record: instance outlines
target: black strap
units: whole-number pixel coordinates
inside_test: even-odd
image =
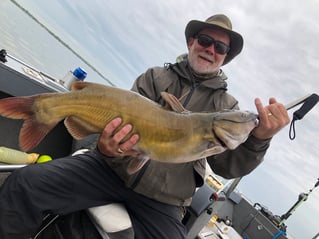
[[[302,119],[313,107],[317,104],[319,100],[319,96],[316,94],[312,94],[305,100],[302,106],[298,110],[293,113],[293,118],[290,125],[289,133],[289,137],[291,140],[295,139],[296,135],[295,126],[295,121],[298,120]]]

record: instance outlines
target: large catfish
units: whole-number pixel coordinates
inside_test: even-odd
[[[123,125],[129,123],[133,125],[131,134],[135,133],[139,134],[140,138],[136,146],[136,150],[140,151],[138,169],[149,159],[171,163],[177,163],[193,161],[203,157],[221,153],[227,149],[234,149],[246,140],[251,131],[257,125],[257,115],[247,111],[226,111],[210,113],[195,113],[186,111],[175,97],[162,91],[162,97],[166,100],[173,110],[167,110],[160,105],[134,92],[89,82],[75,82],[72,87],[72,91],[67,93],[49,93],[20,97],[11,97],[0,100],[0,115],[15,119],[25,119],[20,133],[19,140],[21,150],[28,151],[37,145],[57,123],[64,119],[64,123],[69,133],[76,139],[80,139],[90,134],[102,132],[106,124],[116,117],[121,117]]]

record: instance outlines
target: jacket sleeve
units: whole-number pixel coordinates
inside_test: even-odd
[[[258,166],[263,160],[264,156],[266,152],[269,147],[271,139],[265,140],[260,140],[251,135],[244,143],[239,146],[234,150],[228,150],[221,154],[208,157],[207,160],[211,168],[216,174],[228,179],[233,178],[240,177],[244,176],[248,174]]]

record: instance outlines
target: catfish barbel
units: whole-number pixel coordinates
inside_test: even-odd
[[[14,119],[23,119],[24,121],[19,137],[20,148],[25,151],[32,149],[63,119],[68,132],[77,140],[81,139],[90,134],[101,133],[107,123],[117,117],[122,118],[122,125],[130,123],[134,127],[127,138],[135,133],[139,134],[139,140],[135,149],[142,153],[139,157],[145,161],[149,159],[171,163],[180,163],[192,161],[212,155],[221,153],[227,149],[234,149],[246,140],[252,130],[257,126],[257,115],[247,111],[231,110],[209,113],[196,113],[186,111],[174,96],[165,92],[160,93],[174,111],[168,110],[138,93],[104,85],[86,82],[75,82],[72,86],[72,91],[65,93],[47,93],[29,96],[4,98],[0,100],[0,115]]]

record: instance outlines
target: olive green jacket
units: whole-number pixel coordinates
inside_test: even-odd
[[[239,109],[237,100],[226,92],[227,91],[226,76],[222,71],[216,76],[211,79],[206,80],[200,79],[195,79],[190,72],[186,61],[174,64],[166,64],[165,67],[157,67],[149,69],[137,79],[131,89],[150,99],[163,105],[166,105],[159,93],[165,91],[175,95],[181,102],[187,110],[195,112],[209,111],[213,112],[225,109]],[[140,193],[150,198],[166,203],[175,205],[186,206],[190,204],[192,196],[196,188],[203,184],[206,167],[206,159],[201,159],[191,162],[179,164],[173,164],[163,163],[151,160],[138,172],[130,176],[126,170],[130,157],[119,159],[115,158],[106,160],[116,173],[123,179],[127,186]],[[215,173],[225,178],[233,178],[243,176],[249,173],[261,163],[264,155],[269,145],[270,140],[262,141],[250,136],[247,141],[234,150],[229,150],[221,154],[208,157],[207,160],[210,166]]]

